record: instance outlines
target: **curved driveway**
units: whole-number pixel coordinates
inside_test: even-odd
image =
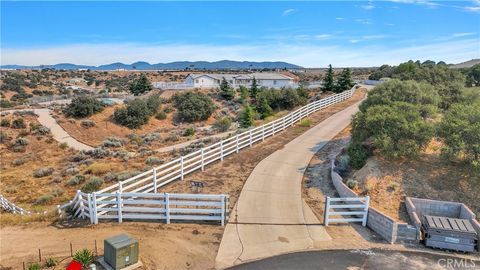
[[[286,253],[311,249],[315,248],[317,243],[324,241],[331,241],[330,237],[312,211],[302,198],[301,185],[304,172],[314,154],[343,129],[349,125],[352,115],[358,111],[359,102],[333,115],[290,142],[282,149],[275,152],[260,162],[255,168],[245,183],[236,205],[230,215],[229,222],[225,229],[216,260],[216,268],[226,268],[244,262]]]
[[[81,142],[72,137],[60,126],[52,115],[50,109],[24,109],[22,110],[8,110],[3,112],[12,113],[16,111],[32,111],[38,116],[38,120],[40,124],[50,129],[51,132],[54,139],[61,143],[66,143],[69,147],[79,151],[84,150],[90,150],[94,148]]]

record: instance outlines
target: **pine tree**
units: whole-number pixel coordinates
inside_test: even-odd
[[[253,123],[254,110],[253,109],[250,105],[246,105],[240,114],[240,127],[245,128],[246,128],[250,127]]]
[[[257,111],[257,112],[261,114],[261,118],[264,119],[269,116],[273,115],[273,110],[269,104],[267,99],[265,97],[263,97],[258,100]]]
[[[330,65],[324,80],[323,90],[326,91],[334,91],[335,89],[335,85],[334,78],[333,69],[331,65],[330,63]]]
[[[221,96],[225,98],[227,100],[231,100],[234,98],[235,94],[235,93],[228,83],[226,79],[223,76],[221,83],[220,82],[220,87],[221,93],[220,91]]]
[[[334,92],[340,93],[351,88],[354,84],[353,79],[352,81],[351,73],[349,68],[347,68],[343,70],[337,82],[337,84],[336,91]]]
[[[252,81],[252,83],[250,89],[250,97],[254,99],[255,99],[259,91],[258,85],[257,84],[255,76]]]
[[[136,79],[135,81],[130,84],[129,88],[130,92],[137,96],[147,92],[151,91],[153,87],[148,79],[145,74],[141,74],[140,78]]]

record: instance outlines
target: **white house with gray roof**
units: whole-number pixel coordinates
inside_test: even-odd
[[[296,85],[293,78],[279,73],[262,73],[240,74],[231,74],[209,73],[203,74],[190,74],[186,77],[185,84],[187,85],[191,85],[195,88],[214,88],[219,87],[221,82],[224,77],[232,88],[238,88],[239,86],[243,86],[250,87],[255,77],[258,87],[278,88],[277,89],[284,87],[295,87]]]

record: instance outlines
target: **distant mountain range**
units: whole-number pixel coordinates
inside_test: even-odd
[[[452,65],[451,68],[469,68],[477,64],[480,64],[480,59],[474,59],[464,62]]]
[[[137,62],[130,64],[118,63],[96,66],[79,65],[68,63],[61,63],[53,65],[28,66],[18,65],[4,65],[0,66],[1,69],[43,69],[47,68],[68,70],[77,69],[104,70],[115,70],[119,69],[130,70],[183,70],[187,69],[194,70],[230,69],[234,70],[245,69],[294,69],[303,68],[300,66],[284,62],[260,62],[238,61],[223,60],[214,62],[200,61],[191,62],[189,61],[181,61],[166,63],[151,64],[147,62]]]

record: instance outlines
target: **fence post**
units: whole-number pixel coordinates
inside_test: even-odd
[[[273,131],[272,136],[276,135],[275,134],[275,121],[273,121],[272,124],[272,133]]]
[[[367,224],[368,215],[369,205],[369,196],[366,196],[365,199],[365,204],[364,213],[363,217],[362,226],[366,226]]]
[[[221,161],[223,161],[223,141],[224,140],[220,141],[220,153]]]
[[[155,166],[153,169],[153,181],[154,193],[157,193],[157,183],[156,178],[157,180],[157,174]]]
[[[262,125],[262,141],[266,140],[265,139],[265,125]]]
[[[123,192],[123,183],[122,182],[118,182],[118,190],[119,192]]]
[[[180,163],[181,167],[181,180],[184,180],[184,158],[185,157],[181,156],[180,161],[181,165]]]
[[[222,195],[221,200],[221,226],[224,226],[225,224],[225,195]]]
[[[123,219],[122,212],[122,201],[121,194],[119,191],[117,194],[117,202],[118,218],[118,222],[121,223],[122,223]]]
[[[237,133],[236,138],[236,153],[240,152],[239,151],[239,136]]]
[[[202,148],[201,151],[201,170],[204,171],[204,148]]]
[[[96,194],[94,191],[93,196],[93,204],[94,220],[94,224],[98,224],[97,208],[97,205]]]
[[[93,214],[93,210],[92,203],[91,194],[88,194],[87,196],[89,211],[90,221],[92,225],[94,223]]]
[[[169,193],[165,193],[165,205],[166,223],[169,224],[170,224],[170,207],[169,203],[170,203],[169,197]]]
[[[285,130],[285,117],[282,117],[282,130]]]
[[[252,129],[250,129],[249,132],[249,146],[252,147]]]
[[[328,226],[329,222],[329,212],[330,202],[330,198],[328,195],[326,198],[325,207],[324,216],[324,220],[325,226]]]
[[[85,211],[84,209],[83,198],[81,194],[81,192],[82,191],[78,190],[77,189],[78,199],[80,202],[79,207],[81,207],[81,210],[80,215],[82,219],[85,219],[84,211]]]

